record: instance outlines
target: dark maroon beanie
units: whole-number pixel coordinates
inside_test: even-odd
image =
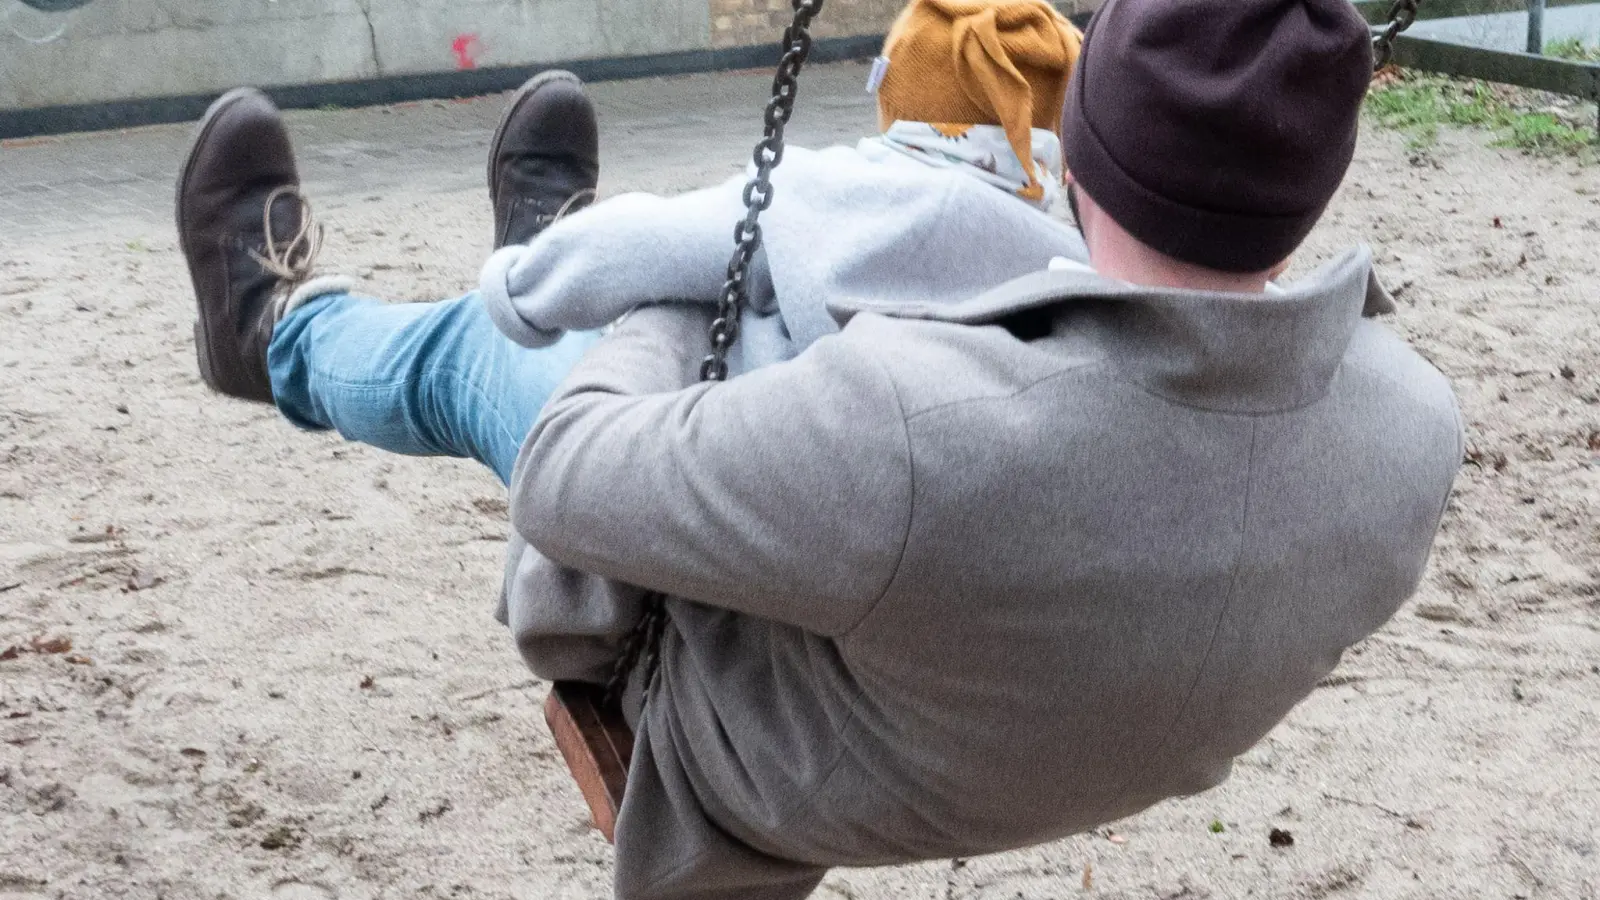
[[[1348,0],[1107,0],[1091,21],[1067,97],[1063,126],[1065,165],[1081,188],[1120,225],[1145,244],[1172,257],[1209,268],[1233,272],[1264,271],[1289,256],[1310,232],[1340,183],[1354,154],[1360,105],[1372,75],[1372,52],[1368,27]]]

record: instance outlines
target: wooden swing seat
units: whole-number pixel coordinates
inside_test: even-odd
[[[608,842],[615,843],[615,826],[622,802],[632,755],[634,734],[618,709],[605,703],[605,691],[597,686],[572,682],[558,682],[553,684],[544,706],[545,719],[560,752],[590,810],[592,822]]]

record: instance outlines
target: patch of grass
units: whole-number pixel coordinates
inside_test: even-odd
[[[1586,44],[1581,38],[1573,37],[1549,42],[1545,46],[1544,51],[1545,55],[1558,58],[1586,62],[1600,62],[1600,44]]]
[[[1591,129],[1581,129],[1568,124],[1551,113],[1521,113],[1511,120],[1508,131],[1495,143],[1499,146],[1513,147],[1537,153],[1554,154],[1577,154],[1595,146],[1595,132]]]
[[[1441,125],[1483,128],[1496,134],[1495,145],[1513,148],[1540,155],[1576,155],[1592,161],[1597,140],[1593,128],[1573,126],[1548,110],[1532,110],[1525,91],[1475,80],[1403,72],[1378,83],[1368,95],[1366,108],[1381,126],[1404,132],[1412,150],[1424,150],[1435,144]]]
[[[1424,149],[1435,143],[1440,125],[1479,126],[1497,129],[1507,126],[1508,110],[1487,83],[1426,75],[1406,75],[1374,88],[1367,99],[1367,107],[1381,125],[1407,133],[1412,149]]]

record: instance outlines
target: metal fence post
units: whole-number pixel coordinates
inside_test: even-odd
[[[1531,54],[1542,54],[1544,49],[1543,32],[1544,16],[1546,5],[1545,0],[1527,0],[1528,17],[1527,52]]]

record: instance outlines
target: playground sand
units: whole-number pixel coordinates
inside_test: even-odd
[[[186,276],[166,219],[128,217],[62,234],[0,233],[0,898],[276,898],[594,898],[607,896],[610,850],[590,829],[538,714],[546,686],[530,679],[492,618],[506,528],[504,495],[489,475],[459,461],[403,459],[292,430],[270,410],[208,396],[195,373]],[[830,876],[819,898],[877,898],[1600,898],[1600,290],[1600,170],[1487,148],[1481,135],[1448,133],[1428,156],[1414,158],[1395,135],[1368,131],[1347,184],[1296,269],[1358,240],[1370,241],[1402,307],[1392,323],[1455,381],[1465,410],[1471,451],[1420,594],[1239,765],[1225,787],[1060,843],[996,857]],[[366,273],[374,292],[406,300],[451,296],[472,283],[489,227],[481,191],[418,189],[371,196],[349,191],[324,204],[329,266]],[[613,168],[607,189],[692,187],[729,168],[720,163],[665,172]]]

